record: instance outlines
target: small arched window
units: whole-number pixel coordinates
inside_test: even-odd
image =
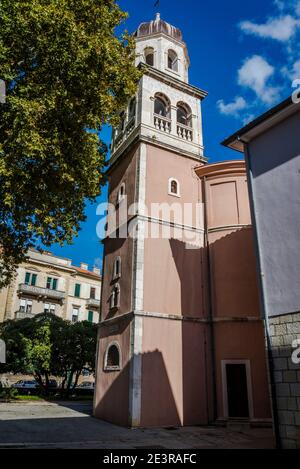
[[[154,49],[150,47],[149,47],[145,49],[144,54],[146,64],[151,65],[149,66],[154,66]]]
[[[122,183],[118,191],[118,193],[117,202],[119,203],[123,200],[125,199],[126,193],[126,188],[125,183]]]
[[[160,116],[169,118],[170,116],[170,102],[168,98],[164,95],[162,93],[158,93],[155,95],[154,108],[154,112],[156,115],[160,115]]]
[[[170,178],[169,181],[169,187],[168,189],[169,195],[176,196],[176,197],[180,197],[180,186],[178,180],[173,178]]]
[[[115,259],[114,264],[113,275],[113,279],[117,279],[117,278],[121,277],[121,257],[119,256]]]
[[[118,344],[116,343],[111,343],[108,347],[105,354],[104,365],[104,370],[107,371],[113,371],[120,370],[121,366],[121,359],[120,348]]]
[[[115,309],[119,308],[120,304],[120,287],[118,283],[117,285],[115,285],[112,291],[110,298],[110,309]]]
[[[168,68],[174,71],[178,72],[178,57],[175,51],[170,49],[169,51],[168,49]]]
[[[177,123],[190,127],[192,126],[192,117],[191,110],[187,104],[181,102],[177,104]]]

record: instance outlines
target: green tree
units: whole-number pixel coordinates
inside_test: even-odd
[[[127,34],[117,35],[115,30],[127,16],[113,0],[0,0],[0,65],[1,77],[7,84],[6,104],[0,104],[0,286],[7,284],[11,279],[17,265],[24,261],[29,247],[37,247],[41,241],[46,246],[56,243],[70,242],[79,229],[84,217],[85,201],[93,201],[99,193],[103,178],[101,172],[104,163],[106,148],[98,133],[105,124],[117,125],[119,112],[135,92],[140,73],[134,66],[134,41]]]
[[[16,373],[32,374],[38,382],[41,389],[47,392],[48,377],[51,371],[51,358],[52,354],[51,331],[51,317],[48,318],[43,314],[31,319],[25,319],[17,321],[11,320],[5,322],[0,325],[0,337],[5,341],[7,354],[6,364],[1,365],[0,371],[6,371]]]
[[[67,395],[76,387],[80,375],[84,368],[88,368],[91,372],[95,372],[95,356],[97,336],[97,326],[87,321],[79,322],[74,324],[64,320],[52,314],[42,313],[31,318],[15,321],[10,320],[0,324],[0,338],[6,342],[7,352],[7,364],[0,364],[0,372],[8,372],[30,374],[34,376],[43,392],[49,394],[49,376],[62,377],[61,395]]]

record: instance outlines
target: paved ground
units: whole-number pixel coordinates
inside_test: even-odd
[[[137,448],[158,449],[162,448],[171,449],[231,448],[273,448],[272,430],[264,428],[251,428],[236,425],[229,428],[211,427],[189,427],[178,429],[142,429],[134,430],[123,428],[95,419],[91,415],[91,403],[59,403],[35,402],[33,403],[0,403],[0,447],[61,448],[80,448],[133,449]]]

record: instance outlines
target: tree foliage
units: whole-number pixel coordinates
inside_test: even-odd
[[[103,179],[101,173],[107,149],[98,134],[104,124],[117,124],[119,112],[134,93],[140,75],[134,65],[134,42],[127,34],[117,36],[116,29],[127,16],[113,0],[0,0],[0,78],[5,80],[7,87],[6,104],[0,104],[0,242],[1,248],[0,271],[0,286],[7,284],[11,279],[17,265],[24,261],[29,247],[37,247],[41,241],[46,246],[56,243],[71,242],[84,218],[85,200],[93,201],[99,193]],[[95,129],[95,133],[86,130]]]
[[[84,368],[88,368],[91,372],[95,372],[95,358],[97,331],[97,326],[87,321],[79,322],[74,324],[51,314],[43,313],[33,317],[20,320],[8,320],[0,325],[0,338],[5,341],[7,355],[6,364],[0,365],[0,372],[8,372],[28,374],[32,374],[38,382],[42,390],[47,393],[50,376],[62,377],[62,384],[61,393],[66,394],[77,385],[78,379]]]

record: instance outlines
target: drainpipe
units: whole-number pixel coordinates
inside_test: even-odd
[[[281,449],[281,441],[279,427],[279,425],[276,385],[275,381],[274,366],[274,358],[271,344],[269,322],[266,305],[264,291],[264,280],[260,255],[258,237],[254,205],[253,182],[253,175],[252,171],[249,151],[247,142],[245,142],[239,138],[239,139],[244,145],[244,151],[246,163],[248,170],[248,176],[247,180],[248,182],[249,198],[254,237],[254,242],[256,254],[257,266],[259,280],[260,300],[261,310],[264,322],[267,345],[268,368],[269,370],[270,388],[272,408],[273,420],[273,426],[276,443],[276,448]]]
[[[215,340],[214,327],[212,305],[212,294],[211,271],[211,266],[209,249],[208,230],[208,219],[207,202],[206,179],[205,175],[202,180],[203,181],[202,192],[204,208],[204,244],[206,256],[207,278],[207,292],[208,314],[210,329],[211,352],[212,374],[213,402],[213,421],[217,420],[217,400],[216,377],[216,368],[215,345]]]

